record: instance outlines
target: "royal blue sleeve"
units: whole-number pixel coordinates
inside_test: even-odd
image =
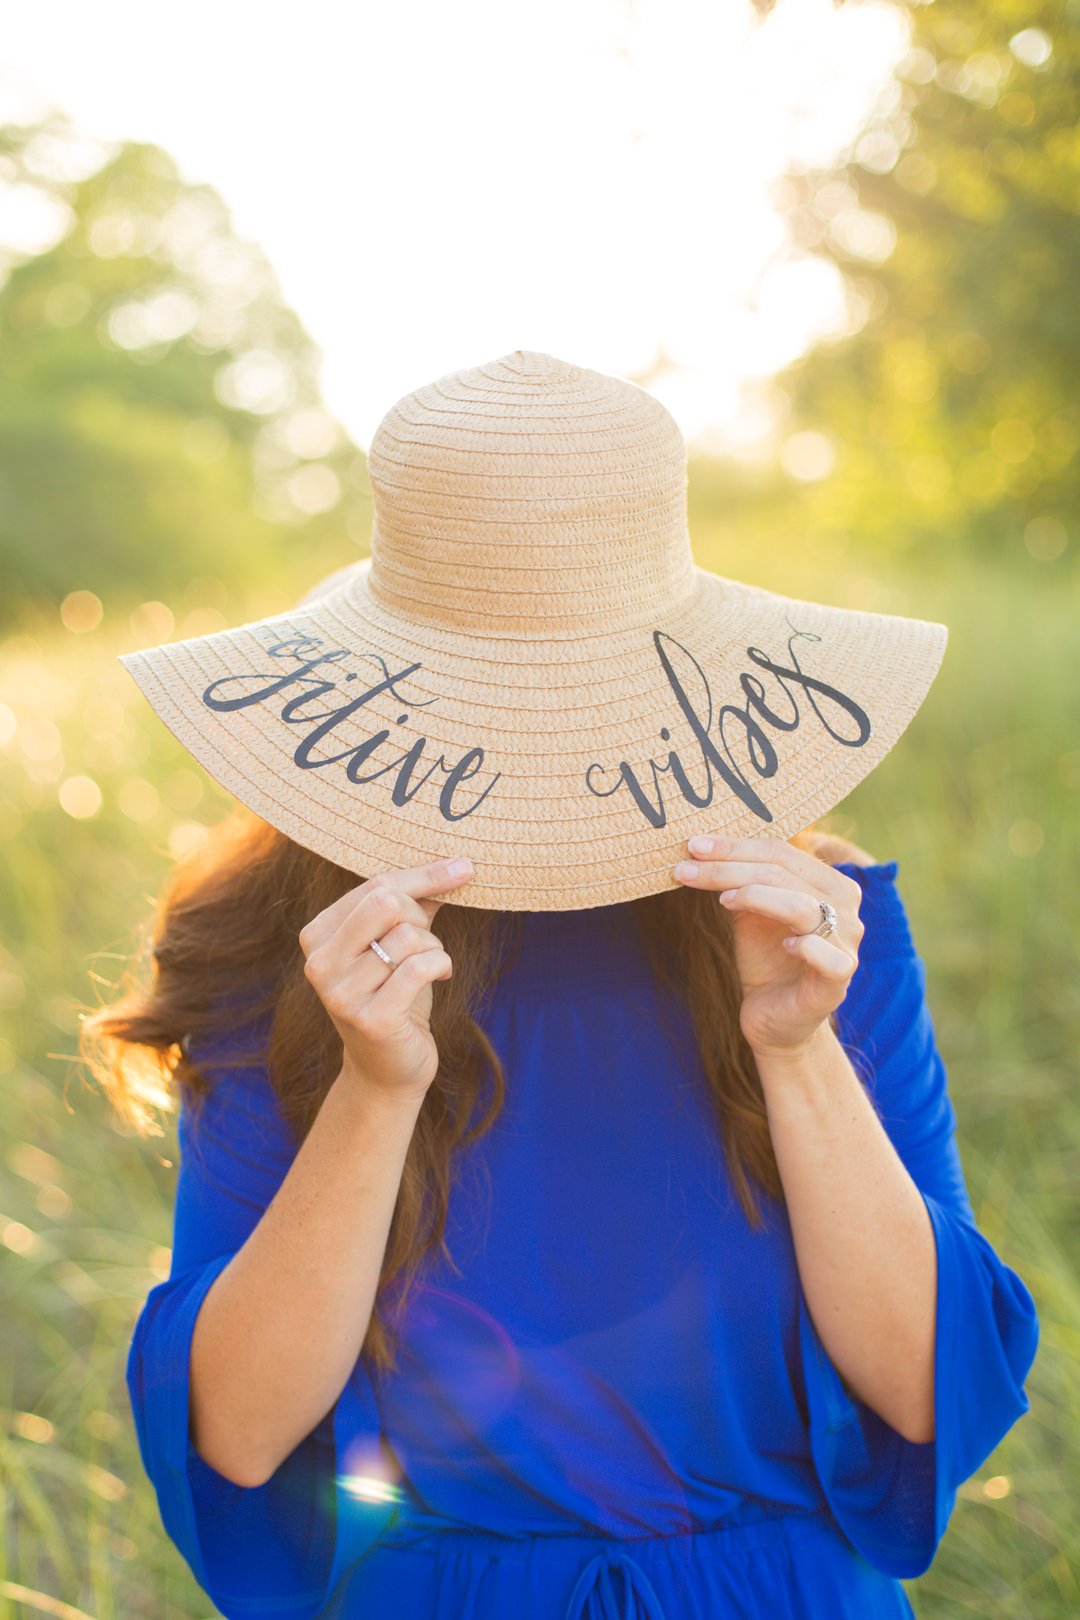
[[[926,996],[926,975],[896,883],[898,862],[839,866],[862,886],[859,964],[836,1016],[839,1038],[873,1100],[891,1140],[925,1202],[933,1229],[937,1258],[934,1440],[911,1443],[846,1388],[821,1342],[800,1289],[799,1328],[812,1454],[832,1511],[851,1542],[877,1568],[895,1577],[914,1578],[929,1568],[952,1513],[958,1487],[976,1471],[1030,1404],[1023,1385],[1038,1348],[1039,1324],[1034,1299],[1017,1273],[1003,1262],[975,1223],[956,1143],[956,1118]]]
[[[196,1451],[189,1434],[189,1372],[192,1335],[197,1313],[212,1283],[251,1233],[289,1169],[296,1150],[264,1068],[236,1069],[218,1061],[226,1048],[191,1053],[213,1081],[211,1090],[194,1110],[183,1093],[178,1122],[180,1160],[174,1214],[174,1241],[170,1276],[151,1290],[136,1321],[127,1361],[127,1381],[143,1465],[156,1490],[163,1525],[203,1589],[227,1620],[242,1616],[310,1617],[321,1611],[343,1571],[370,1548],[397,1515],[397,1504],[362,1490],[365,1460],[376,1458],[381,1421],[366,1365],[359,1360],[336,1405],[262,1486],[238,1486],[215,1471]]]

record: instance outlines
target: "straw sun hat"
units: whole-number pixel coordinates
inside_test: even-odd
[[[370,555],[317,583],[290,612],[120,656],[158,716],[202,766],[236,798],[293,840],[363,877],[459,853],[471,857],[475,874],[452,901],[481,908],[566,911],[635,899],[678,885],[671,872],[694,832],[789,838],[839,803],[889,752],[921,706],[943,657],[949,630],[939,623],[794,599],[709,572],[694,563],[686,518],[686,444],[669,410],[638,385],[537,351],[519,350],[436,379],[397,400],[379,423],[367,458],[375,508]]]

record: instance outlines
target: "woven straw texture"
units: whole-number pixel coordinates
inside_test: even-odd
[[[942,662],[949,632],[944,624],[799,600],[723,577],[694,564],[686,516],[686,445],[670,412],[638,385],[534,351],[521,350],[439,378],[398,400],[380,422],[368,455],[374,506],[371,555],[318,583],[293,610],[237,627],[120,656],[122,662],[168,728],[221,786],[289,837],[362,877],[459,853],[471,857],[476,874],[451,900],[485,909],[570,910],[631,900],[677,885],[671,871],[694,832],[788,838],[837,805],[886,756],[918,711]]]

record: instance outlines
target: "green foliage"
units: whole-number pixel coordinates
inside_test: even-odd
[[[74,139],[64,119],[0,131],[0,173],[43,191],[67,223],[55,247],[10,266],[0,293],[0,568],[20,588],[0,599],[0,613],[9,623],[18,603],[50,607],[75,588],[92,591],[108,605],[130,608],[146,598],[170,601],[196,576],[209,576],[232,588],[263,572],[279,580],[302,551],[307,582],[365,550],[369,505],[365,458],[320,404],[319,353],[288,306],[260,250],[233,235],[227,210],[212,188],[185,183],[170,157],[153,146],[127,144],[91,176],[72,181],[61,155]]]
[[[733,520],[754,522],[765,504],[778,527],[801,535],[856,536],[870,556],[911,547],[928,553],[941,544],[966,548],[973,557],[1021,549],[1064,568],[1077,553],[1080,480],[1079,326],[1075,290],[1080,280],[1080,135],[1076,124],[1080,71],[1080,7],[1075,0],[953,0],[909,7],[911,44],[876,111],[836,168],[788,174],[776,189],[795,255],[825,255],[844,273],[854,333],[820,345],[775,380],[785,434],[811,430],[832,439],[837,457],[828,476],[783,482],[727,468],[719,483]]]

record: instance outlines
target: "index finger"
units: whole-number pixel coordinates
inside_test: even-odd
[[[474,876],[471,861],[466,872],[455,874],[449,871],[452,862],[460,857],[450,857],[410,868],[393,868],[383,873],[374,874],[349,890],[309,921],[300,934],[306,949],[312,949],[337,929],[364,895],[376,884],[392,886],[418,901],[429,922],[444,901],[437,896],[459,889]]]
[[[843,884],[847,881],[843,874],[835,873],[831,867],[817,857],[785,840],[768,836],[736,837],[713,835],[713,847],[703,859],[717,859],[730,862],[751,862],[774,863],[814,888],[823,889],[825,893],[835,892],[838,881]]]

